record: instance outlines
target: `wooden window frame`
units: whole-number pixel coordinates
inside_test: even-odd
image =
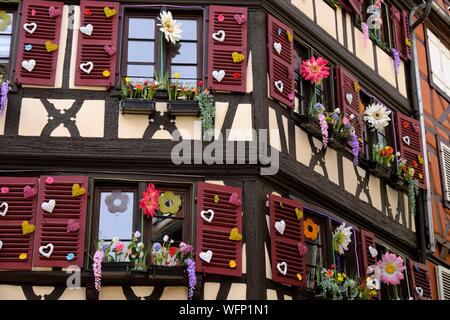
[[[17,31],[17,27],[19,23],[20,17],[18,13],[19,9],[17,4],[9,3],[1,3],[0,10],[4,10],[5,12],[13,14],[13,19],[11,27],[12,29],[11,38],[8,61],[6,71],[6,76],[4,80],[11,80],[12,78],[14,68],[16,61],[16,54],[17,48],[16,48],[18,41],[19,35]]]
[[[128,55],[129,29],[129,18],[153,18],[155,21],[155,38],[147,41],[154,41],[154,59],[153,63],[154,69],[154,79],[158,75],[163,76],[170,71],[171,79],[173,75],[171,71],[172,59],[169,55],[169,52],[165,52],[165,57],[160,57],[161,45],[161,41],[160,32],[157,26],[159,14],[165,7],[151,7],[153,8],[141,9],[139,11],[131,9],[125,11],[124,18],[122,38],[120,45],[121,50],[120,67],[120,80],[127,76]],[[205,33],[203,12],[201,10],[176,8],[170,11],[176,16],[177,21],[182,20],[197,20],[197,40],[182,40],[182,42],[197,43],[197,75],[196,82],[200,81],[204,79],[204,59]],[[162,73],[160,69],[161,63],[161,59],[164,59],[164,65],[165,69]],[[194,64],[178,64],[182,66],[194,66]],[[135,63],[138,64],[147,65],[150,63]]]

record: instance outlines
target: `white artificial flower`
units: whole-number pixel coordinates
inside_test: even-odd
[[[352,228],[351,226],[347,227],[346,226],[345,222],[343,222],[343,224],[338,227],[333,234],[333,236],[335,251],[342,255],[346,251],[348,250],[348,246],[351,242]]]
[[[355,119],[355,115],[353,114],[351,114],[349,118],[352,120]]]
[[[169,237],[170,236],[166,235],[163,237],[163,241],[165,242],[169,241]]]
[[[136,231],[134,235],[135,238],[139,238],[141,235],[142,234],[138,231]]]
[[[400,158],[401,154],[402,153],[398,152],[396,153],[396,157]]]
[[[170,239],[170,243],[173,244],[174,242],[173,238],[171,241]]]
[[[340,114],[341,110],[340,112],[340,108],[336,108],[334,111],[335,112],[333,113]]]
[[[181,39],[182,35],[181,36],[182,33],[181,24],[174,20],[170,11],[164,11],[160,13],[160,17],[158,19],[161,23],[157,24],[160,28],[159,30],[165,34],[165,37],[166,41],[171,42],[175,44]]]
[[[112,242],[115,243],[119,241],[120,240],[116,237],[113,237]]]
[[[144,243],[142,242],[140,242],[137,246],[137,247],[142,249],[144,247]]]
[[[381,131],[386,127],[389,125],[391,111],[381,104],[377,103],[374,103],[370,105],[366,108],[364,120],[368,122],[370,126],[379,131]]]

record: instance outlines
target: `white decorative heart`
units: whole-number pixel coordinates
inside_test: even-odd
[[[282,81],[281,80],[279,81],[275,81],[275,86],[280,93],[282,93],[284,88],[284,85]]]
[[[410,137],[408,136],[404,136],[402,139],[404,143],[408,145],[409,146],[411,142]]]
[[[282,235],[283,235],[286,227],[286,224],[284,220],[282,220],[275,223],[275,229]]]
[[[85,26],[80,27],[80,32],[88,36],[91,36],[93,32],[93,26],[92,24],[88,24]]]
[[[423,296],[424,292],[422,287],[416,287],[415,289],[418,295],[421,297]]]
[[[1,250],[3,246],[3,243],[0,239],[0,250]]]
[[[32,72],[32,71],[34,68],[36,64],[36,61],[33,59],[29,59],[31,60],[23,60],[22,63],[22,67],[26,70],[30,72]]]
[[[92,70],[94,66],[93,62],[89,61],[90,62],[82,63],[80,65],[80,69],[84,72],[88,74],[90,74],[90,73]]]
[[[53,199],[52,199],[47,202],[43,202],[41,205],[41,208],[45,211],[49,213],[52,213],[56,205],[56,201]]]
[[[27,33],[32,34],[36,31],[37,27],[37,24],[33,22],[34,23],[25,23],[23,26],[24,29]]]
[[[2,202],[0,205],[0,216],[6,216],[6,214],[8,211],[8,209],[9,207],[7,202]],[[3,210],[1,209],[4,208]]]
[[[211,209],[210,209],[206,211],[204,210],[202,210],[200,214],[202,219],[208,222],[209,223],[211,223],[214,217],[214,211]],[[204,214],[209,214],[210,216],[208,217]]]
[[[274,47],[274,48],[279,55],[280,55],[282,50],[282,46],[281,43],[276,42],[275,41],[273,45]]]
[[[206,251],[208,252],[200,252],[199,257],[204,261],[208,263],[210,263],[211,259],[212,259],[213,253],[211,250]]]
[[[225,76],[225,74],[226,74],[224,70],[219,70],[221,71],[214,71],[212,72],[212,76],[219,82],[221,82]]]
[[[346,99],[349,104],[351,105],[353,101],[353,94],[351,93],[347,93],[346,95]]]
[[[220,30],[217,32],[212,34],[212,38],[217,41],[222,42],[224,42],[226,34],[224,30]]]
[[[369,247],[369,251],[372,257],[373,258],[377,257],[378,253],[378,252],[374,247],[370,246]]]
[[[283,261],[282,263],[278,263],[277,265],[277,269],[281,274],[286,275],[287,273],[287,263]]]
[[[51,243],[50,243],[45,246],[41,246],[39,249],[39,253],[43,256],[47,258],[49,258],[52,254],[54,249],[54,245]],[[47,252],[44,250],[48,250]]]

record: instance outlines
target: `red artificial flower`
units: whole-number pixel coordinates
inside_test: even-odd
[[[403,121],[402,125],[404,129],[405,127],[405,129],[409,128],[409,123],[407,121]]]
[[[144,83],[145,86],[148,86],[149,82],[148,80],[145,80]]]
[[[413,167],[416,169],[417,169],[418,165],[416,161],[414,160],[412,163]]]
[[[316,58],[312,56],[311,58],[302,62],[300,70],[303,78],[306,80],[310,80],[313,84],[318,83],[323,79],[327,78],[330,74],[329,72],[330,68],[327,66],[328,62],[327,60],[321,57]]]
[[[86,16],[90,16],[92,12],[91,11],[90,9],[85,9],[84,12],[85,17]]]
[[[169,248],[169,252],[170,256],[174,256],[176,253],[178,249],[177,247],[173,247],[173,246]]]
[[[234,79],[239,79],[241,76],[242,75],[238,72],[237,72],[232,75]]]
[[[203,87],[204,83],[203,81],[199,81],[198,83],[198,87]]]
[[[155,189],[155,187],[153,184],[149,184],[147,190],[143,192],[143,197],[140,201],[140,208],[144,209],[144,214],[148,217],[154,217],[158,208],[158,199],[160,195],[161,191]]]
[[[333,263],[330,268],[332,270],[336,269],[335,268],[335,265]]]

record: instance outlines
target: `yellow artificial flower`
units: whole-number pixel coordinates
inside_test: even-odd
[[[181,77],[180,73],[176,72],[178,73],[175,73],[175,79],[179,79]]]
[[[229,263],[229,267],[233,269],[236,268],[237,264],[235,260],[231,260]]]
[[[375,290],[370,290],[369,293],[370,296],[374,297],[378,295],[378,292]]]
[[[129,84],[131,80],[129,79],[131,78],[127,77],[126,76],[125,81],[128,85]]]
[[[345,278],[345,274],[341,273],[338,273],[337,275],[337,279],[339,282],[343,282]]]
[[[28,255],[25,253],[23,253],[19,255],[19,259],[22,260],[23,260],[27,259]]]

